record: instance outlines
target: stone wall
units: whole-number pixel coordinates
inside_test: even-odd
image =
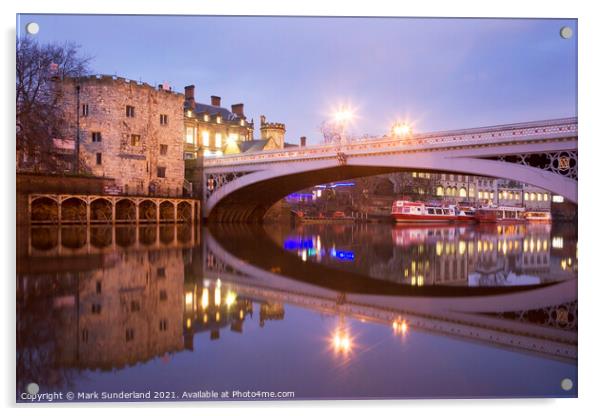
[[[156,88],[149,85],[110,76],[76,78],[60,81],[57,89],[59,102],[63,110],[67,126],[67,139],[74,140],[77,136],[78,111],[79,112],[80,162],[94,176],[115,178],[116,185],[126,194],[152,194],[170,196],[181,196],[184,176],[183,149],[184,126],[183,117],[184,95]],[[133,116],[126,114],[126,106],[133,106]],[[160,168],[165,168],[165,178],[159,175]],[[167,117],[166,123],[161,123],[161,114]],[[93,138],[93,133],[100,133],[100,140]],[[78,104],[77,86],[80,87]],[[161,154],[162,145],[165,154]]]

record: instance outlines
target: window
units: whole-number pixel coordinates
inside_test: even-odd
[[[140,310],[140,305],[139,301],[135,300],[132,300],[131,302],[131,306],[130,310],[133,312],[141,311]]]
[[[202,144],[204,147],[208,147],[209,145],[209,132],[207,131],[203,131],[202,134]]]
[[[542,201],[542,195],[541,193],[537,193],[537,201]]]
[[[163,319],[159,321],[159,327],[160,331],[164,331],[167,330],[167,320]]]
[[[135,109],[133,106],[127,105],[126,108],[126,117],[128,117],[133,118],[135,115]]]
[[[185,137],[186,143],[193,144],[194,144],[194,128],[192,127],[186,127],[186,139]]]
[[[157,167],[157,177],[161,178],[165,178],[166,176],[166,167]]]
[[[544,193],[543,195],[543,199],[544,201],[548,201],[548,197],[549,198],[547,193]]]
[[[436,195],[439,196],[444,196],[444,190],[443,186],[437,186],[436,191]]]
[[[96,284],[96,293],[99,294],[102,292],[102,285],[101,281],[97,281]]]
[[[167,125],[168,123],[168,116],[165,114],[160,114],[160,124],[163,125]]]
[[[101,312],[101,305],[99,304],[92,304],[91,309],[92,313],[95,314],[100,314]]]
[[[529,192],[525,192],[524,195],[524,201],[528,201],[530,198],[530,194]]]
[[[131,134],[130,137],[130,142],[131,146],[136,146],[140,145],[141,140],[141,136],[137,134]]]
[[[184,155],[184,159],[186,160],[190,160],[195,159],[195,154],[191,152],[185,152]]]
[[[467,197],[467,192],[466,188],[462,187],[459,192],[459,196],[463,198]]]
[[[102,140],[101,133],[99,132],[92,132],[92,142],[101,142]]]
[[[126,342],[129,342],[133,340],[134,338],[134,329],[132,328],[127,328],[125,334]]]
[[[209,121],[209,116],[208,114],[204,114],[203,119],[206,123],[207,122]]]
[[[530,199],[531,201],[535,201],[536,197],[536,193],[534,192],[532,192],[531,195]]]
[[[482,191],[478,191],[478,199],[483,199],[483,193]]]
[[[82,342],[87,343],[88,339],[89,339],[89,335],[88,330],[84,328],[82,331]]]
[[[217,148],[221,148],[222,146],[222,138],[221,133],[216,133],[215,136],[215,147]]]
[[[555,203],[563,203],[564,201],[564,197],[560,195],[553,195],[552,197],[552,201]]]
[[[159,267],[161,268],[157,268],[157,277],[164,278],[166,275],[165,271],[165,267]]]
[[[160,296],[159,297],[161,301],[163,301],[167,300],[167,292],[165,290],[161,290],[160,292]]]
[[[168,147],[168,145],[162,144],[160,146],[160,155],[164,155],[163,156],[167,155]]]
[[[221,116],[218,115],[216,118],[216,121],[218,124],[221,123],[222,119]]]
[[[89,115],[89,109],[88,104],[82,104],[81,107],[82,112],[81,113],[82,117],[85,117]]]
[[[102,165],[102,153],[96,153],[96,165]]]

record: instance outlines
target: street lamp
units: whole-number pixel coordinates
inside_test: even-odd
[[[411,126],[408,124],[404,122],[396,122],[392,127],[392,131],[394,136],[399,138],[404,137],[410,136],[412,132]]]
[[[334,112],[332,124],[335,135],[338,136],[340,143],[346,143],[347,139],[346,134],[348,125],[353,121],[354,117],[354,113],[352,109],[348,107],[341,107]]]

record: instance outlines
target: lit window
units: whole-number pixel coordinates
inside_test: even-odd
[[[222,138],[221,133],[216,133],[215,136],[215,147],[217,148],[221,148],[222,146]]]
[[[444,196],[444,188],[441,186],[437,186],[436,191],[436,195],[439,196]]]
[[[135,115],[135,108],[132,106],[127,105],[126,108],[126,117],[133,118]]]
[[[88,104],[82,104],[82,117],[85,117],[89,115],[89,108]]]
[[[186,143],[193,144],[194,144],[194,128],[192,127],[186,127]]]
[[[243,119],[241,119],[240,124],[241,126],[245,126],[245,120]]]
[[[564,201],[564,197],[560,195],[553,195],[552,197],[552,201],[555,203],[563,203]]]
[[[542,201],[542,195],[541,193],[537,193],[537,201]]]
[[[203,131],[202,134],[202,144],[204,147],[208,147],[209,145],[209,132],[207,131]]]
[[[544,193],[543,195],[543,199],[544,201],[548,201],[548,199],[549,197],[547,193]]]
[[[130,138],[130,142],[131,146],[136,146],[140,145],[141,140],[141,136],[137,134],[131,134]]]
[[[482,191],[478,191],[478,199],[483,199],[483,193]]]
[[[532,193],[531,194],[530,199],[531,201],[535,201],[536,197],[536,193],[534,192]]]
[[[240,136],[236,133],[230,133],[228,137],[228,144],[234,144],[238,141],[239,137]]]
[[[530,199],[530,195],[529,192],[525,192],[524,195],[524,201],[528,201]]]
[[[160,124],[163,125],[167,125],[168,123],[168,116],[165,114],[160,114]]]
[[[207,122],[209,121],[209,116],[208,114],[204,114],[203,119],[206,123]]]
[[[218,115],[216,118],[216,121],[218,124],[221,123],[222,118],[220,118],[222,117]]]
[[[463,198],[467,197],[467,193],[466,188],[462,187],[459,192],[459,196]]]

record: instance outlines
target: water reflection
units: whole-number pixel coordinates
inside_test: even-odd
[[[372,277],[415,286],[434,285],[501,286],[532,285],[575,278],[577,270],[577,257],[575,236],[563,236],[569,227],[556,227],[553,234],[550,224],[481,226],[458,227],[454,226],[394,226],[374,224],[363,226],[349,224],[332,227],[312,224],[291,229],[285,234],[281,234],[281,230],[270,230],[270,234],[286,250],[295,254],[304,261],[310,261],[345,270],[358,270]]]
[[[39,383],[42,391],[146,390],[150,388],[189,391],[202,388],[229,389],[235,379],[241,388],[296,391],[296,398],[327,397],[367,397],[576,395],[559,390],[554,377],[576,376],[577,308],[576,294],[577,246],[572,227],[442,227],[408,228],[379,225],[323,225],[258,229],[244,226],[217,227],[210,230],[181,225],[128,227],[42,227],[19,230],[17,269],[17,390],[33,381]],[[514,384],[509,381],[524,373],[538,383]],[[475,359],[484,370],[483,375],[469,371]],[[343,380],[339,377],[342,363],[350,371]]]

